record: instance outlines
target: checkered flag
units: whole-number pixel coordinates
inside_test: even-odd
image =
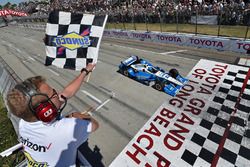
[[[60,68],[64,68],[76,70],[80,70],[85,67],[89,63],[96,63],[98,58],[98,53],[103,33],[107,19],[107,15],[102,16],[98,16],[89,14],[75,14],[68,12],[54,11],[50,13],[46,29],[45,46],[46,44],[46,55],[45,66],[54,65]]]

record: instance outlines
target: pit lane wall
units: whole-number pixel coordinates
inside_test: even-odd
[[[143,41],[160,43],[173,44],[183,46],[187,46],[217,50],[222,51],[230,51],[243,53],[247,53],[248,49],[250,52],[250,40],[236,39],[219,37],[211,36],[200,35],[188,34],[180,34],[168,33],[150,32],[128,31],[117,30],[113,29],[109,30],[105,29],[104,36],[114,38],[119,38],[136,40]]]

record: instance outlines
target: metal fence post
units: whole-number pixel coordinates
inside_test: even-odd
[[[247,31],[246,29],[245,39],[244,40],[248,39],[247,38],[248,33],[249,29],[249,25],[247,25]]]
[[[179,33],[178,20],[178,8],[180,7],[177,7],[176,14],[176,32]]]
[[[221,22],[222,16],[222,12],[220,10],[219,20],[218,24],[219,24],[218,28],[218,32],[217,36],[219,37],[220,36]]]
[[[196,9],[196,20],[195,31],[195,35],[197,35],[197,23],[198,13],[198,9]]]
[[[147,14],[145,12],[145,18],[144,16],[145,20],[146,28],[147,32],[149,32],[148,27],[147,18]]]
[[[159,16],[160,18],[160,30],[162,34],[162,21],[161,12]]]
[[[248,33],[249,29],[250,22],[250,18],[248,17],[247,23],[247,27],[245,37],[244,41],[245,39],[246,41]]]
[[[124,21],[124,16],[122,14],[122,21],[124,30],[126,30],[125,24]]]
[[[134,30],[136,30],[136,27],[134,19],[134,14],[133,17],[133,21],[132,19],[133,22]]]
[[[132,17],[132,21],[134,29],[135,30],[136,30],[135,19],[134,8],[133,1],[132,4],[132,13],[133,13]]]

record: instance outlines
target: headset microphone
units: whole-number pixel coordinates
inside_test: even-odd
[[[62,111],[65,107],[67,103],[67,99],[64,95],[60,95],[59,99],[61,102],[60,98],[62,98],[64,103],[64,105],[58,112],[57,118],[55,119],[60,120],[61,116],[61,113]]]

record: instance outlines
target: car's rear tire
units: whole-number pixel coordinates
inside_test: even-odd
[[[123,74],[128,77],[129,75],[128,70],[127,69],[123,71]]]
[[[176,78],[179,74],[178,70],[174,69],[171,69],[169,72],[170,76],[174,78]]]

